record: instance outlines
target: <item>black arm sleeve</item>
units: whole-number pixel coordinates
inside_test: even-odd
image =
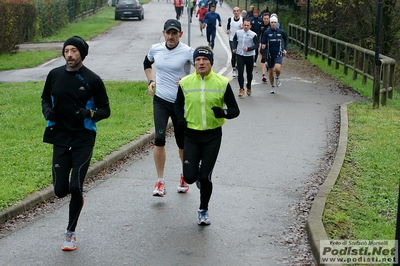
[[[178,88],[177,95],[174,105],[174,108],[178,123],[181,121],[185,120],[184,115],[184,102],[185,102],[183,93],[182,89],[179,84]]]
[[[288,38],[285,32],[283,31],[282,37],[284,41],[284,49],[287,50],[288,44]]]
[[[253,50],[258,49],[259,45],[259,40],[257,35],[256,34],[253,38],[253,41],[254,45],[250,47],[248,47],[248,51],[252,51]]]
[[[104,83],[101,79],[100,79],[96,81],[96,92],[94,96],[93,97],[96,104],[95,116],[94,114],[93,119],[93,120],[98,121],[108,118],[111,114],[110,106],[109,104],[109,100]]]
[[[228,30],[230,30],[231,18],[228,18],[227,29]]]
[[[53,107],[52,104],[51,97],[50,80],[49,82],[50,77],[50,73],[49,73],[46,80],[42,94],[41,99],[42,97],[42,103],[41,101],[42,108],[42,112],[44,116],[45,119],[47,119],[47,116],[49,112]]]
[[[148,58],[146,54],[144,61],[143,62],[144,69],[152,68],[152,64],[155,62],[151,62]]]
[[[224,116],[224,118],[231,119],[235,118],[239,116],[240,112],[237,102],[231,87],[229,83],[228,83],[224,96],[224,100],[227,107],[227,115]]]
[[[185,100],[183,92],[180,86],[181,85],[179,85],[176,99],[174,104],[174,108],[177,119],[177,125],[175,129],[174,128],[175,134],[182,134],[183,136],[186,126],[186,121],[184,117],[184,108]]]

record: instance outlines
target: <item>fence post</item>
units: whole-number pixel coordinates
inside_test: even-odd
[[[393,95],[393,90],[395,82],[395,71],[396,65],[394,64],[390,64],[390,68],[389,81],[389,85],[392,89],[389,92],[389,96],[388,94],[389,99],[392,99]]]
[[[349,52],[349,48],[347,44],[346,43],[344,54],[345,52],[344,67],[344,73],[347,77],[348,71],[349,55],[350,54]]]
[[[363,56],[363,71],[362,84],[366,84],[367,82],[367,78],[365,74],[366,73],[368,73],[369,63],[368,57],[367,57],[366,53],[366,49],[364,49]]]
[[[352,79],[355,80],[357,79],[357,72],[356,70],[358,65],[359,57],[359,53],[357,49],[354,49],[354,58],[353,67],[354,71],[353,69],[353,74]]]
[[[373,86],[373,96],[372,94],[373,100],[373,108],[379,108],[380,84],[381,64],[381,60],[377,60],[376,62],[375,60],[375,72]]]
[[[333,46],[332,42],[329,38],[327,39],[328,43],[328,65],[331,66],[332,60],[331,58],[333,54],[332,52],[333,50]]]
[[[381,105],[384,106],[386,105],[387,101],[388,90],[389,90],[388,84],[388,80],[389,76],[388,77],[389,71],[389,66],[391,65],[385,64],[384,64],[381,69],[381,71],[384,71],[380,74],[382,75],[381,81],[382,79],[382,91]]]

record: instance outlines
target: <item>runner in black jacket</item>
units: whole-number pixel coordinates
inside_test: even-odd
[[[104,84],[100,77],[84,66],[82,62],[88,53],[88,45],[80,36],[73,36],[64,43],[62,53],[66,61],[66,65],[51,70],[47,77],[42,95],[42,111],[47,122],[43,142],[53,144],[52,172],[54,189],[56,196],[63,198],[70,193],[71,197],[69,208],[69,222],[64,237],[64,242],[61,249],[67,251],[76,250],[75,229],[84,201],[82,190],[83,182],[89,167],[96,136],[96,122],[109,117],[110,113],[109,101]]]
[[[264,33],[270,26],[269,19],[270,21],[270,14],[269,12],[265,12],[262,16],[262,25],[260,26],[259,35],[258,33],[260,44],[261,67],[262,73],[262,82],[266,82],[267,81],[266,74],[266,57],[267,57],[266,53],[266,49],[262,49],[261,47],[262,39]]]

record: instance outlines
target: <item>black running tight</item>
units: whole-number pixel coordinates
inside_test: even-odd
[[[254,57],[252,56],[245,56],[237,55],[237,63],[238,79],[239,87],[240,89],[244,89],[244,68],[246,68],[247,85],[246,87],[251,90],[251,84],[253,77],[253,71]]]
[[[69,220],[67,230],[74,231],[76,227],[79,216],[84,203],[83,194],[83,185],[85,177],[89,167],[93,149],[93,146],[79,147],[65,147],[54,145],[53,148],[53,160],[52,164],[53,182],[54,189],[56,196],[61,198],[64,197],[70,193],[71,197],[69,208]]]
[[[220,127],[215,129],[202,131],[187,129],[186,128],[184,144],[184,156],[183,173],[185,181],[189,184],[193,184],[199,178],[201,186],[200,193],[200,209],[208,210],[208,206],[211,196],[213,188],[212,179],[211,181],[213,169],[215,165],[221,144],[222,134],[222,129]]]

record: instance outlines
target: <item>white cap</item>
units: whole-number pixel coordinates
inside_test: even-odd
[[[275,17],[271,17],[270,20],[270,22],[274,22],[278,23],[278,18],[274,16]]]

